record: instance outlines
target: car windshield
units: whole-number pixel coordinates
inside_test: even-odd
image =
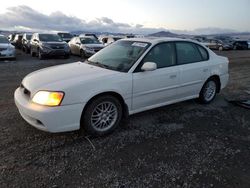
[[[8,39],[6,37],[0,36],[0,43],[9,43]]]
[[[80,38],[82,44],[101,44],[97,39],[93,38]]]
[[[32,35],[26,35],[26,39],[29,40],[31,40]]]
[[[72,38],[72,35],[69,33],[58,33],[59,36],[63,38]]]
[[[93,64],[97,66],[105,68],[122,72],[128,72],[128,71],[140,57],[148,48],[151,44],[149,43],[144,42],[126,41],[122,41],[122,40],[116,42],[97,53],[90,58],[86,61],[90,64]]]
[[[121,39],[123,38],[117,37],[112,38],[115,40],[113,41],[116,41]]]
[[[41,41],[50,42],[62,42],[62,40],[58,35],[54,34],[39,34],[39,38]]]

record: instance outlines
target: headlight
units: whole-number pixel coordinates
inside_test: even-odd
[[[59,106],[61,103],[63,99],[64,95],[64,93],[62,92],[56,92],[44,91],[40,91],[36,93],[32,99],[33,102],[41,105],[50,106]]]

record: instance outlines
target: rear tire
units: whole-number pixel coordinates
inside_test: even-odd
[[[200,92],[199,97],[199,101],[203,104],[207,104],[213,101],[216,96],[218,89],[219,85],[217,80],[215,79],[210,79],[208,80],[207,80],[205,84],[203,86]]]
[[[117,128],[121,121],[122,117],[122,106],[119,100],[116,98],[110,95],[104,95],[106,96],[101,96],[95,99],[89,103],[85,111],[83,115],[82,113],[81,123],[86,131],[90,134],[94,136],[102,136],[108,134],[112,132]]]

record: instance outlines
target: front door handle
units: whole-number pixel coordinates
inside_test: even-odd
[[[170,75],[170,79],[173,79],[177,77],[177,75]]]

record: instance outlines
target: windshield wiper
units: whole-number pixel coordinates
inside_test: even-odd
[[[86,60],[90,63],[89,64],[98,66],[99,67],[107,69],[115,70],[115,69],[107,65],[103,64],[99,62],[93,62],[95,61]]]

